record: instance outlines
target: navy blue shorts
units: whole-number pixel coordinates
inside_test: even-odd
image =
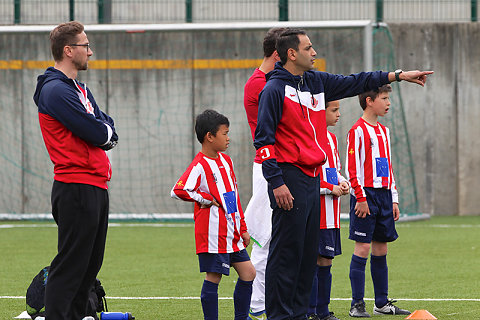
[[[355,215],[355,206],[357,202],[355,197],[351,195],[350,204],[350,230],[349,239],[359,242],[366,243],[371,243],[372,241],[381,242],[391,242],[397,239],[398,235],[395,228],[395,222],[393,216],[393,207],[391,190],[382,188],[364,188],[370,212],[371,213],[364,218],[360,218]]]
[[[202,253],[198,254],[200,272],[213,272],[223,274],[228,276],[230,271],[231,264],[238,262],[249,261],[250,258],[246,249],[237,252],[231,253],[224,253],[220,254],[212,253]]]
[[[341,247],[340,228],[333,228],[331,229],[320,229],[319,238],[319,255],[325,258],[333,259],[336,256],[342,254]]]

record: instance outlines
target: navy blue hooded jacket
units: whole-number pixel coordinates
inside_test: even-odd
[[[34,100],[38,108],[40,126],[46,147],[54,166],[55,180],[68,183],[81,183],[94,185],[106,189],[111,176],[111,167],[110,162],[105,152],[101,147],[112,141],[117,141],[118,137],[115,131],[113,119],[101,111],[97,105],[90,91],[85,85],[67,77],[63,72],[50,66],[44,73],[38,77]]]
[[[346,76],[316,71],[307,71],[301,76],[295,76],[285,69],[281,63],[277,62],[273,71],[267,74],[267,82],[259,97],[258,121],[255,133],[254,145],[257,150],[257,156],[261,157],[263,174],[272,187],[276,188],[284,184],[281,170],[277,163],[288,163],[296,166],[309,176],[318,176],[321,165],[325,162],[326,156],[323,150],[327,147],[325,111],[325,102],[331,101],[353,96],[379,87],[388,83],[388,73],[380,71],[372,72],[363,72]]]

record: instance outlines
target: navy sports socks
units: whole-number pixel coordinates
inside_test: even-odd
[[[352,306],[356,303],[363,301],[365,288],[365,270],[367,258],[359,257],[353,254],[350,266],[350,279],[352,291],[352,300],[351,304]]]
[[[377,256],[371,255],[371,274],[374,287],[375,299],[375,305],[379,308],[383,307],[388,301],[388,270],[386,256]]]
[[[233,296],[234,299],[235,320],[243,320],[248,319],[249,310],[251,298],[253,281],[244,281],[239,278],[238,277]]]
[[[329,308],[328,308],[330,301],[331,286],[332,282],[331,265],[329,266],[317,266],[318,291],[317,297],[317,301],[316,314],[321,318],[327,317],[329,314]]]
[[[205,320],[218,320],[218,284],[211,282],[205,279],[201,291],[201,302]]]
[[[316,312],[317,299],[318,291],[318,281],[317,274],[319,266],[317,265],[315,271],[312,286],[312,287],[309,304],[308,311],[307,315],[315,314]]]

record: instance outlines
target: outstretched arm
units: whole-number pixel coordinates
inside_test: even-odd
[[[385,84],[395,81],[401,81],[403,80],[424,86],[428,75],[433,74],[433,71],[404,71],[398,70],[395,72],[384,72],[380,71],[368,72],[362,72],[347,76],[336,74],[332,74],[318,71],[314,73],[315,79],[323,83],[325,95],[325,99],[329,101],[341,99],[357,95],[364,92],[378,88]],[[397,80],[396,74],[399,76]]]

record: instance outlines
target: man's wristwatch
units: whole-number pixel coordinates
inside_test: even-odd
[[[403,71],[402,69],[399,69],[395,70],[395,78],[397,82],[403,81],[400,79],[400,75]]]

